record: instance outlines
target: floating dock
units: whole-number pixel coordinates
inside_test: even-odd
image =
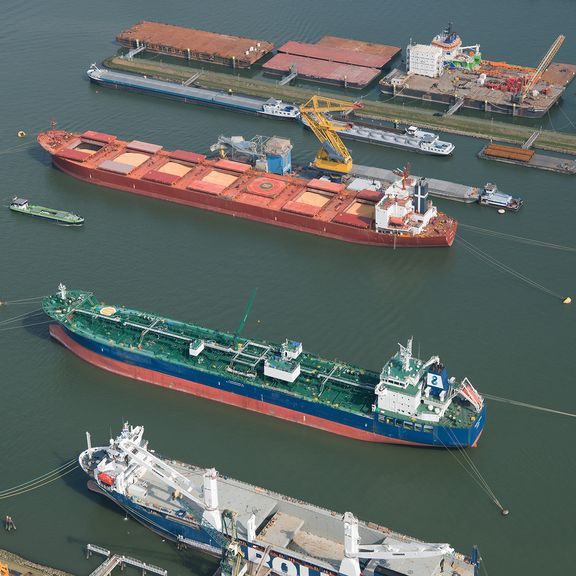
[[[222,65],[234,68],[248,68],[273,49],[275,45],[266,41],[226,35],[172,25],[154,22],[142,21],[119,34],[116,39],[123,46],[132,49],[137,49],[144,46],[147,51],[190,60]]]
[[[483,147],[477,156],[482,159],[490,160],[555,172],[566,174],[576,174],[576,160],[540,154],[536,153],[532,150],[490,143]]]

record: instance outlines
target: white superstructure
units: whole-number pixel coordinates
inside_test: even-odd
[[[444,52],[440,47],[421,44],[415,44],[407,46],[407,70],[409,74],[415,74],[436,78],[442,75],[444,63]]]
[[[433,218],[438,214],[436,206],[427,199],[428,193],[427,182],[421,178],[417,180],[406,174],[392,184],[385,190],[383,198],[375,205],[375,223],[377,231],[394,232],[415,235],[422,233]]]

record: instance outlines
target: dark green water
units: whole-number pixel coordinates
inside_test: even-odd
[[[404,46],[410,37],[425,43],[452,18],[466,43],[481,42],[484,57],[533,66],[560,32],[569,35],[556,60],[576,63],[574,0],[486,0],[480,5],[452,1],[268,2],[108,2],[4,2],[0,30],[2,105],[0,152],[3,206],[14,193],[85,216],[84,229],[66,229],[0,210],[0,298],[6,301],[54,292],[59,282],[94,291],[105,300],[229,330],[236,327],[251,289],[260,288],[244,333],[260,339],[300,338],[309,350],[377,369],[410,334],[425,355],[440,353],[454,376],[467,376],[483,392],[575,412],[574,345],[575,309],[473,258],[457,244],[450,250],[396,251],[355,246],[89,186],[55,171],[33,141],[33,133],[48,126],[52,115],[64,128],[99,130],[179,148],[205,152],[220,134],[279,134],[292,138],[296,161],[309,161],[318,145],[297,126],[92,87],[82,74],[89,64],[115,52],[114,34],[145,18],[282,42],[291,39],[315,41],[326,33]],[[46,324],[0,332],[2,490],[30,479],[75,456],[84,446],[84,430],[92,430],[94,441],[104,442],[125,418],[145,425],[153,447],[175,458],[218,468],[221,472],[337,510],[347,511],[430,541],[447,541],[466,553],[478,543],[490,574],[569,574],[574,568],[574,419],[491,403],[487,426],[478,448],[469,453],[511,515],[505,519],[448,452],[361,443],[120,378],[87,365],[49,339]],[[19,527],[17,533],[0,533],[0,547],[76,573],[88,573],[96,563],[83,561],[82,546],[89,541],[165,566],[173,574],[210,574],[216,563],[191,553],[180,553],[85,489],[85,479],[79,472],[40,490],[0,502],[0,516],[11,514]],[[395,168],[410,159],[416,173],[477,185],[494,180],[502,190],[523,195],[527,204],[520,214],[501,216],[487,208],[437,202],[463,223],[575,247],[576,196],[572,177],[514,168],[475,159],[482,142],[450,137],[457,145],[455,157],[445,160],[403,154],[355,143],[351,147],[357,163]],[[557,293],[576,295],[575,255],[462,232],[464,238]],[[543,122],[568,131],[576,109],[573,84],[563,104]],[[36,307],[0,307],[0,321]],[[21,129],[30,133],[29,146],[10,153]]]

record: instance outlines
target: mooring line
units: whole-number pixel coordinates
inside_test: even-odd
[[[523,407],[555,414],[576,418],[576,414],[557,410],[540,406],[530,404],[510,399],[503,398],[483,393],[482,396],[486,399]]]
[[[40,484],[52,477],[59,476],[67,469],[76,464],[76,460],[75,458],[62,465],[46,473],[31,480],[12,487],[13,488],[5,489],[0,491],[0,498],[6,497],[26,489],[34,485]]]
[[[32,311],[23,313],[0,321],[0,328],[8,324],[11,324],[28,317],[33,317],[37,315],[42,312],[42,309],[37,309]]]
[[[52,322],[52,320],[47,320],[45,321],[36,323],[19,325],[0,328],[0,332],[3,332],[17,329],[21,329],[30,327],[43,325],[48,324]]]
[[[456,239],[465,249],[486,263],[496,268],[513,276],[537,289],[563,301],[567,303],[571,302],[571,299],[564,298],[559,294],[531,279],[501,262],[475,246],[461,237]]]
[[[442,444],[447,450],[456,460],[461,467],[465,470],[479,487],[500,510],[502,515],[506,516],[510,513],[501,503],[476,465],[463,447],[459,446],[457,438],[450,428],[446,428],[448,434],[454,442],[454,446],[457,451],[454,451],[451,446],[447,446],[439,437],[439,439]],[[462,456],[462,460],[458,457],[457,452]]]
[[[459,227],[472,232],[500,238],[536,246],[558,250],[572,252],[576,252],[576,247],[566,246],[543,241],[505,233],[497,231],[482,228],[467,224],[459,223]]]

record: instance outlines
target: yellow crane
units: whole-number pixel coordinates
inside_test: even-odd
[[[522,101],[536,85],[539,80],[550,64],[563,43],[565,39],[565,35],[559,35],[547,52],[533,73],[527,77],[520,95],[520,101]]]
[[[350,124],[340,123],[334,123],[324,114],[332,112],[349,112],[362,106],[358,103],[353,103],[314,95],[310,100],[303,104],[299,108],[303,121],[313,132],[320,142],[321,146],[316,155],[313,165],[319,169],[348,174],[352,168],[352,157],[337,132],[351,128]]]

